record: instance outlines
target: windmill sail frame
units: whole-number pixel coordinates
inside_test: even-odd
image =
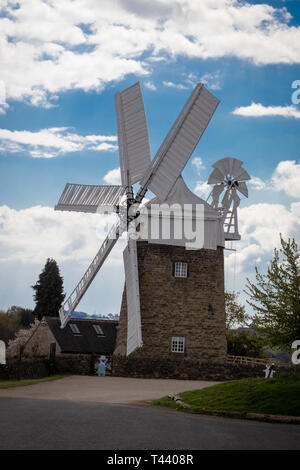
[[[143,345],[142,339],[141,320],[140,298],[139,287],[138,261],[137,254],[137,244],[135,240],[129,238],[128,244],[123,253],[125,273],[127,308],[127,355]]]
[[[122,185],[126,187],[130,187],[137,182],[141,180],[151,161],[150,148],[144,104],[139,82],[138,82],[122,92],[118,92],[115,97],[115,102],[117,122],[119,149],[121,178]]]
[[[145,192],[145,188],[151,190],[162,202],[166,199],[171,190],[184,168],[210,121],[220,101],[206,89],[202,83],[198,83],[170,130],[158,151],[141,182],[141,188],[137,197]]]
[[[57,205],[55,206],[55,210],[66,211],[71,211],[93,213],[106,211],[107,212],[116,212],[118,206],[125,191],[125,187],[118,185],[88,185],[67,183],[59,200]]]

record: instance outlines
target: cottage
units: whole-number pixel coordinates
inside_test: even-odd
[[[20,347],[23,356],[48,357],[78,355],[105,355],[110,356],[115,348],[116,336],[118,322],[113,320],[95,319],[71,319],[66,328],[60,329],[60,318],[52,317],[44,317],[41,322],[36,322],[34,326],[29,330],[23,330],[18,334],[16,339],[9,345],[9,352],[11,357],[16,356],[20,353]]]

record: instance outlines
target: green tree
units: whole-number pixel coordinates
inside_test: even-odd
[[[14,338],[17,331],[21,328],[21,324],[19,316],[15,315],[9,315],[5,312],[1,310],[0,313],[0,340],[4,341],[7,346],[9,341],[9,340]]]
[[[225,292],[225,302],[226,324],[226,329],[229,330],[235,328],[239,326],[247,326],[251,316],[246,313],[244,305],[240,304],[238,299],[239,293],[234,291],[230,292]]]
[[[267,270],[267,274],[260,274],[257,267],[255,268],[256,274],[256,284],[247,279],[247,284],[245,292],[249,295],[250,300],[246,300],[256,313],[254,317],[252,326],[259,332],[263,334],[266,343],[273,347],[280,348],[285,351],[291,352],[291,346],[294,341],[300,338],[300,255],[297,244],[294,239],[289,239],[285,242],[280,233],[281,249],[274,249],[274,256]]]
[[[20,312],[19,313],[20,320],[23,328],[27,328],[30,327],[31,324],[34,323],[35,318],[33,312],[33,310],[25,308],[22,308]]]
[[[31,323],[34,323],[35,317],[33,313],[33,310],[30,309],[17,306],[12,306],[7,310],[7,314],[10,316],[14,315],[19,316],[22,327],[27,328],[29,327]]]
[[[34,310],[34,313],[40,321],[43,316],[53,316],[55,317],[59,315],[59,310],[65,297],[63,290],[63,279],[60,275],[58,265],[54,259],[48,259],[43,270],[39,276],[37,283],[31,287],[35,290],[34,299],[36,302],[36,306]]]
[[[227,337],[227,353],[230,355],[239,356],[256,357],[260,357],[262,358],[267,356],[266,352],[264,349],[264,342],[261,337],[261,336],[250,330],[236,329],[238,330],[228,330],[226,335]]]

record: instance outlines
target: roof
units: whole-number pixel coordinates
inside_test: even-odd
[[[217,249],[217,246],[225,246],[223,226],[219,212],[189,189],[180,175],[177,180],[165,201],[160,200],[156,197],[145,204],[145,211],[140,210],[140,230],[139,239],[146,240],[150,243],[166,244],[176,246],[184,246],[188,249]],[[165,221],[173,219],[177,221],[176,230],[175,229],[175,223],[171,222],[169,226],[170,233],[164,236],[162,222],[165,217]],[[167,208],[164,215],[158,206],[165,203]],[[191,227],[190,221],[195,221]],[[197,235],[196,240],[194,230]],[[178,210],[177,214],[174,212]]]
[[[154,204],[168,204],[170,207],[174,204],[178,204],[182,206],[185,204],[191,204],[193,207],[199,204],[204,206],[204,215],[205,219],[211,218],[212,219],[219,219],[219,213],[214,208],[201,198],[192,192],[187,186],[182,176],[179,176],[176,182],[165,201],[161,201],[156,197],[151,200],[146,204],[148,207]]]
[[[100,354],[112,354],[115,347],[118,322],[113,320],[77,319],[73,317],[64,329],[61,328],[59,318],[53,317],[45,317],[44,319],[47,323],[63,353]],[[99,325],[104,335],[102,336],[98,336],[93,325]],[[79,330],[79,334],[74,334],[70,327],[75,324]]]

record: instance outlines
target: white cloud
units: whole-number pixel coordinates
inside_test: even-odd
[[[170,88],[173,88],[181,90],[187,90],[189,87],[186,85],[185,85],[178,83],[177,84],[171,81],[162,81],[163,85]]]
[[[210,88],[210,89],[215,90],[219,90],[221,87],[220,81],[221,75],[219,71],[218,71],[214,73],[207,73],[202,76],[201,76],[199,81],[202,82]]]
[[[20,210],[12,209],[6,206],[0,206],[0,257],[1,263],[16,261],[23,263],[42,263],[48,257],[54,257],[59,263],[74,260],[83,265],[89,262],[97,252],[101,242],[105,237],[109,228],[115,222],[115,215],[108,215],[88,214],[76,212],[61,212],[49,207],[37,206]],[[116,258],[112,257],[111,262],[115,262]]]
[[[154,83],[150,81],[145,81],[147,82],[144,82],[145,87],[152,91],[156,91],[157,89],[157,88],[154,84]]]
[[[251,175],[251,180],[250,180],[246,182],[250,187],[251,185],[252,189],[258,190],[271,189],[269,183],[264,181],[258,177]]]
[[[286,118],[291,118],[300,119],[300,110],[295,106],[265,106],[260,103],[254,103],[252,102],[250,106],[240,107],[237,108],[232,111],[232,114],[248,117],[253,117],[276,116],[280,116]]]
[[[287,195],[291,197],[300,199],[300,160],[298,163],[294,160],[285,160],[278,163],[270,179],[265,180],[265,181],[258,177],[252,175],[250,181],[247,181],[247,183],[251,188],[255,190],[284,191]]]
[[[170,88],[174,88],[180,90],[187,90],[196,86],[200,82],[202,83],[212,90],[219,90],[221,87],[221,73],[218,71],[210,73],[206,73],[203,75],[198,75],[194,73],[183,74],[183,83],[175,83],[172,81],[162,81],[163,85]]]
[[[160,56],[149,56],[151,57],[147,58],[147,61],[154,62],[164,62],[168,59],[166,57]]]
[[[42,89],[34,88],[31,95],[27,97],[26,96],[26,101],[31,105],[37,107],[41,107],[47,109],[57,106],[58,106],[55,102],[59,99],[58,95],[49,95],[46,91]]]
[[[261,203],[238,209],[239,231],[242,237],[241,241],[237,242],[237,252],[229,254],[226,258],[226,264],[231,273],[234,269],[237,273],[245,273],[254,272],[255,265],[265,271],[267,262],[272,259],[274,247],[280,247],[280,239],[279,234],[281,233],[286,240],[289,237],[294,237],[299,243],[300,239],[300,203],[292,203],[289,209],[280,204],[275,204]]]
[[[5,114],[7,110],[9,107],[10,106],[6,103],[2,103],[1,105],[0,103],[0,114]]]
[[[195,194],[197,194],[197,195],[205,200],[207,199],[212,189],[211,185],[208,185],[207,182],[202,181],[198,181],[194,189]]]
[[[203,163],[203,161],[201,157],[194,157],[191,162],[193,166],[194,166],[196,171],[199,176],[201,171],[201,170],[205,169],[205,167]]]
[[[1,303],[0,308],[7,308],[12,305],[22,305],[33,308],[33,292],[30,286],[34,284],[45,263],[47,258],[54,258],[58,263],[64,279],[65,291],[69,295],[86,270],[99,249],[103,240],[115,220],[115,215],[105,215],[54,211],[54,208],[38,206],[17,210],[4,206],[0,206],[0,295]],[[91,313],[100,313],[119,312],[124,277],[122,252],[125,247],[125,241],[124,236],[116,245],[110,254],[103,267],[84,298],[78,309]]]
[[[0,52],[2,65],[0,75],[6,86],[7,99],[24,100],[35,106],[53,106],[52,100],[61,92],[72,89],[94,90],[101,91],[109,82],[122,80],[128,73],[142,76],[149,75],[152,65],[166,59],[173,60],[180,56],[206,59],[232,56],[249,60],[257,64],[287,63],[292,64],[300,63],[300,28],[289,24],[291,16],[285,8],[278,9],[266,4],[252,4],[235,0],[173,0],[163,0],[152,2],[150,8],[147,3],[130,0],[102,0],[98,2],[91,0],[21,0],[0,2]],[[203,78],[209,82],[213,77],[208,76]],[[219,86],[214,80],[211,86]]]
[[[185,82],[188,83],[193,87],[199,82],[203,83],[209,88],[213,90],[217,90],[221,89],[221,75],[220,71],[215,71],[217,72],[207,73],[203,74],[205,75],[198,76],[193,73],[189,73]]]
[[[1,151],[10,153],[21,152],[25,152],[29,154],[34,158],[50,158],[55,157],[61,154],[80,151],[115,151],[118,147],[113,143],[117,141],[117,136],[89,135],[85,136],[79,135],[71,131],[70,127],[62,127],[60,128],[54,128],[42,129],[36,132],[28,131],[13,131],[5,129],[0,129],[0,137]]]
[[[121,184],[121,180],[120,167],[109,171],[104,177],[104,181],[108,184],[115,185],[119,185]]]
[[[295,160],[287,160],[285,161],[281,161],[277,166],[272,176],[272,183],[275,190],[282,190],[288,195],[295,198],[300,198],[300,160],[297,164]]]

